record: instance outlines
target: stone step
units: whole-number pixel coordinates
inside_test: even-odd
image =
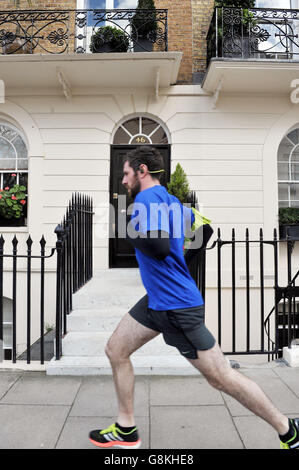
[[[122,308],[126,311],[136,303],[146,292],[141,279],[139,269],[108,269],[106,270],[97,270],[94,274],[93,278],[73,295],[73,310],[84,309],[112,308],[117,307]]]
[[[161,356],[137,356],[136,354],[131,357],[135,375],[199,375],[199,373],[186,359],[181,356],[169,356],[165,355]],[[109,361],[106,356],[90,357],[74,356],[70,357],[64,356],[57,362],[54,358],[48,363],[46,371],[47,375],[72,375],[76,376],[95,375],[112,375],[112,370]]]
[[[68,332],[62,340],[62,352],[63,356],[104,356],[106,344],[112,333],[110,332]],[[162,335],[159,335],[140,348],[135,354],[139,356],[141,355],[154,356],[160,356],[167,355],[165,356],[180,355],[176,348],[166,345]]]
[[[116,327],[120,321],[122,317],[126,314],[127,310],[122,307],[115,307],[113,308],[107,308],[90,310],[86,310],[82,309],[74,310],[68,315],[67,320],[67,332],[95,332],[108,331],[112,332]]]

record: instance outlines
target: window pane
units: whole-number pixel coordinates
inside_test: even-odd
[[[299,200],[299,184],[290,184],[290,199],[294,201],[295,200]]]
[[[13,147],[9,142],[2,138],[0,138],[0,161],[2,161],[4,159],[13,159],[16,157],[14,148]],[[0,164],[1,166],[1,162]]]
[[[24,185],[27,189],[28,183],[28,174],[26,173],[20,173],[18,174],[19,178],[19,185]]]
[[[1,159],[0,162],[0,169],[9,170],[15,170],[16,166],[16,159]]]
[[[142,121],[142,133],[146,135],[150,135],[159,125],[158,123],[146,118],[143,118]]]
[[[289,200],[288,191],[288,184],[282,183],[281,182],[278,186],[279,196],[278,196],[280,201],[287,201]]]
[[[275,0],[275,2],[273,2],[273,0],[256,0],[255,4],[256,6],[256,8],[283,8],[287,9],[291,8],[290,1],[291,0]]]
[[[26,146],[23,140],[19,135],[17,138],[13,140],[13,144],[16,149],[18,158],[27,158],[28,155]]]
[[[8,174],[3,174],[3,185],[4,187],[7,186],[11,188],[13,185],[17,183],[17,176],[11,176],[14,175],[18,175],[15,173],[6,173]]]
[[[291,167],[291,180],[298,181],[299,181],[299,164],[292,164]]]
[[[138,0],[114,0],[114,8],[119,9],[129,9],[136,8],[138,3]]]
[[[281,161],[287,161],[289,160],[289,156],[294,147],[294,146],[286,136],[282,141],[279,147],[278,154],[278,160]]]
[[[121,128],[119,128],[115,134],[114,139],[114,144],[128,144],[130,139],[129,135]]]
[[[25,170],[23,169],[28,169],[28,160],[26,159],[18,159],[17,162],[17,168],[20,169]]]
[[[161,126],[151,137],[153,145],[154,144],[159,144],[157,143],[163,144],[167,144],[168,142],[167,136]]]
[[[90,10],[99,9],[105,9],[106,7],[106,0],[86,0],[86,9],[92,9]],[[96,24],[98,28],[99,27],[104,25],[104,21],[99,21],[99,19],[96,19],[94,14],[92,11],[87,13],[87,25],[89,26],[93,26]],[[99,18],[99,16],[96,17]]]
[[[296,145],[299,143],[299,134],[298,136],[299,129],[295,129],[295,130],[289,133],[287,137]]]
[[[123,124],[123,128],[124,126],[131,134],[133,136],[137,134],[139,134],[139,118],[136,118],[132,119]]]
[[[299,164],[299,151],[296,147],[296,149],[292,154],[291,161],[294,162],[298,162]]]
[[[278,163],[278,178],[280,181],[283,180],[289,180],[289,167],[288,163]]]

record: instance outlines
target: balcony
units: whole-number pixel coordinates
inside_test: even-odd
[[[291,81],[299,78],[299,10],[256,8],[246,10],[238,8],[218,8],[214,12],[207,37],[207,71],[202,85],[205,90],[211,92],[223,91],[229,93],[243,92],[276,93],[283,93],[290,92]]]
[[[21,86],[27,88],[55,87],[62,85],[64,92],[73,87],[154,87],[156,94],[160,88],[175,83],[181,59],[181,53],[168,52],[167,21],[167,10],[155,10],[120,9],[116,10],[32,10],[0,11],[0,77],[11,89]]]

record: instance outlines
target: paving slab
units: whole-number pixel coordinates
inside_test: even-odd
[[[72,416],[68,418],[62,432],[56,447],[58,449],[94,449],[102,451],[89,441],[88,436],[90,431],[96,429],[104,429],[111,425],[111,423],[116,419],[114,415],[110,417],[80,417]],[[149,449],[149,419],[146,417],[137,417],[136,423],[138,426],[142,440],[141,449]]]
[[[298,398],[299,398],[299,368],[281,367],[274,370],[277,375]]]
[[[69,377],[48,377],[43,373],[29,373],[23,375],[10,389],[1,400],[0,403],[9,404],[31,404],[54,405],[71,405],[76,395],[81,384],[81,378]]]
[[[151,406],[151,419],[150,423],[151,427],[151,449],[240,449],[244,448],[243,444],[237,432],[231,417],[224,405],[217,405],[213,406]]]
[[[244,444],[246,449],[280,449],[280,441],[278,436],[275,430],[264,421],[258,417],[254,416],[249,416],[235,417],[234,422]]]
[[[60,433],[69,412],[69,406],[52,406],[30,405],[12,405],[0,404],[0,449],[54,449]]]
[[[22,375],[22,373],[8,372],[1,372],[0,379],[0,400],[10,389],[14,384]]]
[[[263,368],[259,369],[255,369],[243,370],[242,373],[257,383],[278,409],[283,413],[292,413],[299,414],[299,399],[293,392],[280,378],[272,369],[267,369]],[[227,406],[232,416],[253,416],[253,413],[246,408],[233,398],[226,394],[223,394]]]
[[[183,377],[168,377],[165,381],[165,377],[153,377],[150,383],[150,397],[151,405],[211,405],[224,404],[223,398],[220,392],[211,387],[204,378],[194,377],[188,377],[188,381]]]
[[[104,376],[100,377],[90,377],[82,379],[82,384],[74,402],[70,415],[71,416],[115,416],[117,413],[117,400],[112,377],[108,376]],[[148,391],[148,383],[147,378],[141,377],[135,377],[135,417],[148,416],[149,412]]]

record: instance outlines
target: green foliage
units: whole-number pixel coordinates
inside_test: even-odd
[[[299,208],[293,207],[287,207],[285,208],[280,208],[279,211],[279,224],[282,225],[295,224],[299,224]]]
[[[255,6],[255,0],[216,0],[215,2],[215,6],[218,7],[232,7],[248,9],[249,8],[254,8]]]
[[[189,185],[186,174],[183,169],[181,165],[178,163],[174,172],[171,176],[170,181],[167,185],[168,191],[171,194],[175,196],[179,199],[181,203],[184,203],[188,201],[189,196],[190,192]]]
[[[11,188],[7,188],[3,190],[0,190],[0,216],[9,219],[14,218],[18,219],[23,215],[23,211],[26,201],[26,187],[16,184]]]
[[[92,35],[91,40],[90,48],[91,52],[95,53],[99,51],[99,50],[104,44],[108,44],[114,52],[127,52],[129,45],[129,39],[126,33],[120,29],[116,27],[108,26],[102,26]]]
[[[157,21],[155,20],[156,14],[156,10],[154,0],[138,0],[138,3],[136,11],[131,23],[132,27],[132,35],[136,37],[146,38],[150,39],[154,41],[156,36],[157,28]],[[144,13],[138,12],[138,10],[153,10],[153,15],[154,19],[150,20],[144,17]]]

